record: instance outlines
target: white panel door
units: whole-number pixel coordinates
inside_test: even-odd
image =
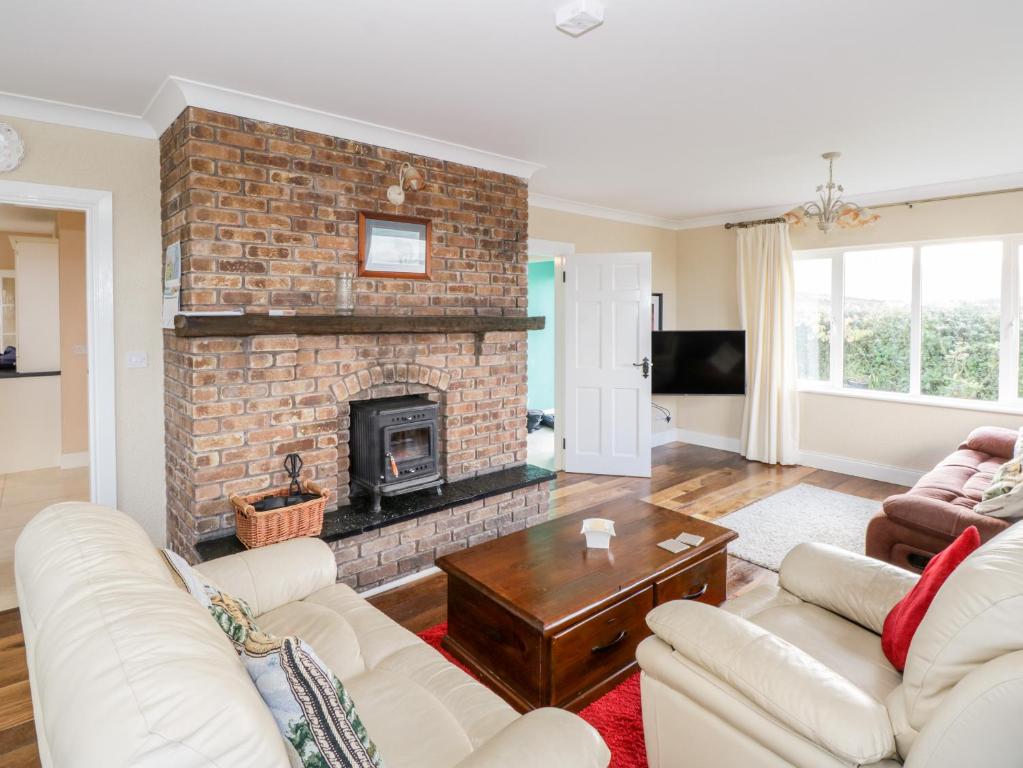
[[[564,418],[565,470],[571,472],[640,476],[651,476],[651,383],[649,364],[651,352],[651,255],[647,253],[610,253],[606,254],[576,254],[565,256],[565,408],[559,418]]]

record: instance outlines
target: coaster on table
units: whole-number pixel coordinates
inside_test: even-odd
[[[682,533],[677,536],[676,539],[681,542],[694,547],[698,546],[704,542],[704,537],[688,533]]]
[[[675,539],[669,539],[658,543],[657,546],[674,554],[682,552],[689,548],[690,546]]]

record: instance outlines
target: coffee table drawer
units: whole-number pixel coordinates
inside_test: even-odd
[[[636,646],[650,633],[644,619],[653,607],[653,586],[648,587],[555,636],[551,640],[551,701],[556,705],[564,702],[573,695],[599,682],[634,662]]]
[[[727,555],[723,550],[684,569],[655,582],[655,601],[657,605],[674,600],[694,600],[718,606],[725,599],[726,589]]]

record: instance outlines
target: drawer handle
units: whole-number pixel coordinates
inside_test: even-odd
[[[681,599],[686,600],[692,600],[697,599],[703,596],[707,591],[709,587],[709,583],[704,583],[701,587],[694,591],[688,594],[684,595]]]
[[[628,630],[622,630],[607,644],[599,646],[594,646],[591,650],[592,653],[599,653],[607,651],[613,648],[626,638],[628,634]]]

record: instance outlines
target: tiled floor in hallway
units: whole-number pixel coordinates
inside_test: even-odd
[[[89,500],[89,468],[62,470],[56,467],[25,472],[0,475],[0,611],[15,607],[17,603],[14,580],[13,559],[15,542],[23,527],[36,513],[50,505],[62,501]]]

